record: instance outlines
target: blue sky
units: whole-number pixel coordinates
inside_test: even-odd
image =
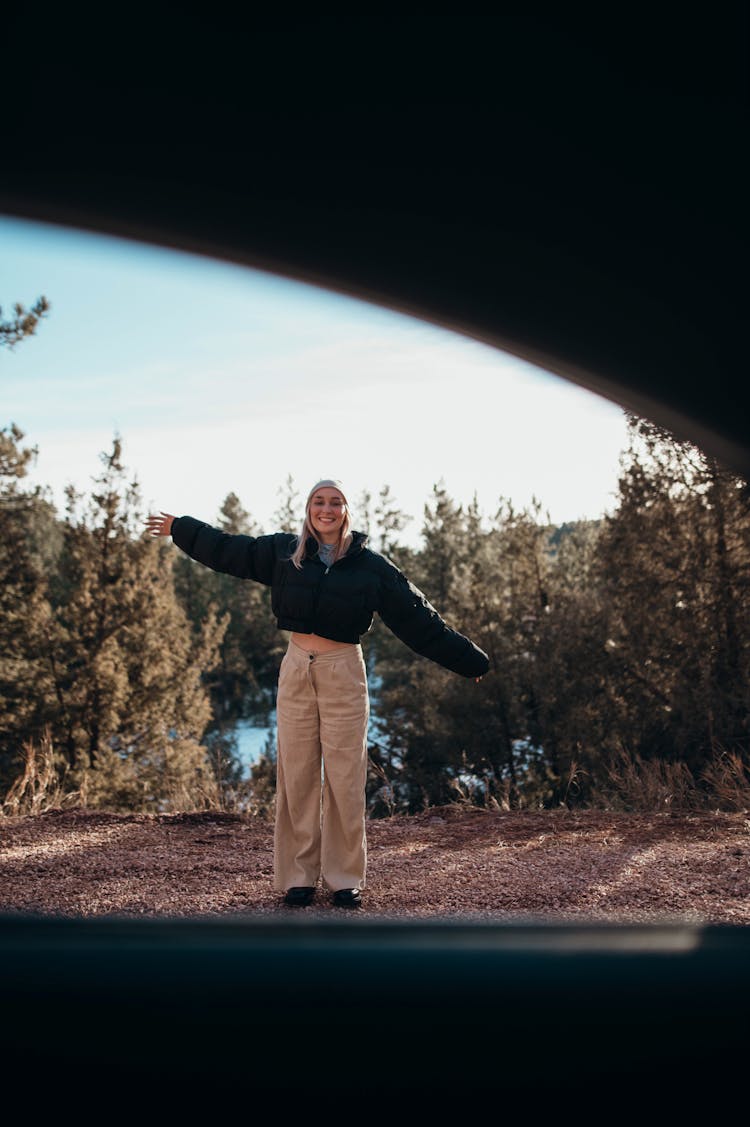
[[[417,544],[423,505],[441,478],[457,501],[468,503],[475,491],[484,512],[493,513],[501,496],[521,506],[538,496],[554,522],[597,516],[613,508],[619,455],[625,440],[624,416],[618,406],[496,349],[404,315],[269,274],[169,250],[0,216],[0,303],[6,316],[16,300],[29,305],[42,293],[51,301],[51,312],[34,337],[0,353],[1,427],[15,421],[40,452],[32,479],[48,486],[60,507],[67,482],[87,492],[116,431],[123,439],[124,459],[141,484],[145,506],[214,521],[224,496],[232,490],[268,532],[280,488],[290,472],[302,494],[320,477],[341,477],[353,502],[365,487],[375,494],[387,483],[400,506],[415,517],[403,538]]]

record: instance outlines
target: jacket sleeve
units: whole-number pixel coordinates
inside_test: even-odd
[[[274,534],[255,537],[246,535],[229,534],[189,516],[181,516],[173,521],[171,532],[173,542],[190,557],[216,571],[225,573],[241,578],[249,578],[267,585],[272,585],[276,548]]]
[[[462,676],[473,677],[483,676],[489,669],[488,655],[463,635],[449,627],[419,589],[413,585],[395,565],[386,560],[387,568],[381,581],[381,598],[378,612],[385,625],[413,651]]]

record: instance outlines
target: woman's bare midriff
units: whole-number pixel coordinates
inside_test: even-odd
[[[344,643],[312,634],[291,633],[291,638],[294,643],[310,653],[323,653],[340,648],[351,648],[356,644],[350,643]]]

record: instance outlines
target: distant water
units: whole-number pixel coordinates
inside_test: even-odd
[[[276,727],[275,714],[271,714],[268,724],[259,725],[251,719],[238,721],[234,731],[237,741],[237,751],[238,757],[243,766],[245,773],[249,773],[250,767],[258,761],[264,751],[269,735],[276,741]]]

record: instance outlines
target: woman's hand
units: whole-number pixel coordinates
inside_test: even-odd
[[[171,514],[162,512],[158,515],[150,515],[145,521],[146,530],[153,536],[168,536],[171,534],[172,524],[176,518]]]

